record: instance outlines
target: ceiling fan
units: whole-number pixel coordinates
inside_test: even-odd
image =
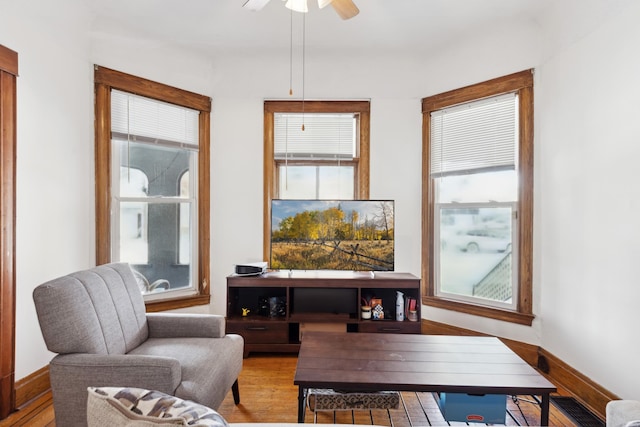
[[[349,19],[355,16],[359,13],[359,10],[352,0],[318,0],[318,4],[319,8],[323,8],[330,4],[342,19]],[[285,6],[288,8],[298,12],[308,12],[307,0],[282,0],[286,2]],[[256,11],[261,9],[271,0],[246,0],[243,6],[251,10],[255,10]]]

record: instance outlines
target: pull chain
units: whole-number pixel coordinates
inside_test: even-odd
[[[304,131],[305,129],[305,79],[306,45],[306,14],[303,13],[303,30],[302,51],[303,49],[302,56],[302,125],[301,130]]]
[[[290,9],[290,86],[289,95],[292,96],[293,94],[292,84],[293,64],[293,9]]]

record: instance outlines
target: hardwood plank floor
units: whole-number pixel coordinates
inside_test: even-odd
[[[267,422],[280,423],[297,421],[297,400],[298,390],[293,381],[297,360],[297,355],[252,355],[244,361],[243,370],[239,379],[241,403],[236,406],[230,393],[226,398],[218,410],[230,422]],[[402,408],[390,411],[391,421],[386,411],[372,411],[373,423],[381,425],[399,427],[435,425],[447,425],[431,393],[402,393],[407,411]],[[509,398],[507,407],[510,414],[506,420],[506,425],[539,425],[540,409],[531,396],[519,396],[516,402]],[[576,425],[551,404],[550,419],[550,426],[572,426]],[[355,411],[354,421],[359,424],[371,424],[369,413],[365,411]],[[352,416],[350,412],[336,412],[336,423],[352,423]],[[320,412],[317,417],[317,422],[333,423],[333,412]],[[307,409],[305,423],[313,423],[314,419],[313,413]],[[450,425],[465,425],[465,423],[452,423]]]
[[[55,427],[54,414],[51,392],[50,391],[36,398],[22,409],[11,414],[7,419],[0,421],[0,427],[20,427],[24,426],[33,427]]]
[[[268,354],[253,354],[245,360],[239,380],[241,404],[235,405],[230,392],[217,410],[230,422],[265,422],[280,423],[297,421],[297,398],[298,390],[293,381],[298,355]],[[437,425],[447,425],[443,418],[431,393],[402,393],[407,412],[402,408],[390,411],[391,417],[390,421],[386,411],[372,411],[372,419],[366,411],[355,411],[354,422],[360,424],[371,424],[372,420],[375,424],[398,427]],[[50,393],[37,399],[32,404],[1,422],[0,426],[55,427],[53,411]],[[508,410],[514,417],[507,417],[507,425],[539,425],[540,409],[532,400],[532,396],[520,396],[517,403],[508,398]],[[550,426],[577,426],[551,404],[550,419]],[[351,412],[336,412],[336,423],[352,424]],[[317,422],[333,423],[333,413],[323,412],[318,413]],[[313,423],[314,414],[307,410],[306,423]],[[466,425],[462,423],[451,423],[451,425]],[[560,394],[567,395],[561,389]],[[471,424],[478,427],[483,424]]]

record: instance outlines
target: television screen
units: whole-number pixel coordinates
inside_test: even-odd
[[[394,271],[394,201],[388,200],[296,200],[272,199],[271,216],[270,268],[276,270],[341,270],[364,271]]]

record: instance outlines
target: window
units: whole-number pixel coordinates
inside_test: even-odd
[[[120,172],[118,176],[119,182],[115,182],[112,188],[119,188],[119,193],[114,199],[114,204],[119,205],[114,212],[119,214],[117,232],[112,238],[119,244],[113,246],[119,251],[113,258],[130,263],[140,265],[149,263],[148,232],[148,204],[143,201],[139,202],[135,200],[144,200],[147,196],[147,189],[149,184],[147,175],[139,169],[131,167],[120,166]],[[116,151],[114,158],[120,157]],[[119,147],[116,142],[113,148]],[[117,160],[114,164],[121,164]]]
[[[136,271],[148,308],[161,310],[209,303],[209,258],[209,205],[209,129],[210,99],[205,97],[97,66],[95,74],[96,94],[96,163],[97,263],[128,262]]]
[[[190,203],[184,203],[180,205],[179,220],[179,257],[178,262],[181,264],[189,264],[191,257],[191,253],[193,250],[192,239],[193,241],[191,222],[192,222],[191,213],[196,210],[191,208]],[[188,199],[190,194],[195,194],[195,191],[191,187],[191,182],[189,179],[189,171],[185,171],[180,180],[180,192],[179,196],[182,198]]]
[[[264,255],[268,260],[269,248],[271,199],[368,199],[369,192],[369,101],[304,101],[265,101],[265,171],[264,222],[265,226]]]
[[[355,199],[355,171],[357,167],[357,137],[356,126],[358,122],[357,114],[351,113],[334,114],[330,113],[274,113],[274,154],[278,183],[278,198],[285,199]]]
[[[424,140],[423,147],[424,164],[423,201],[424,223],[428,225],[423,231],[423,276],[426,283],[425,304],[530,325],[533,318],[531,300],[532,208],[533,82],[531,69],[523,72],[423,99]]]

